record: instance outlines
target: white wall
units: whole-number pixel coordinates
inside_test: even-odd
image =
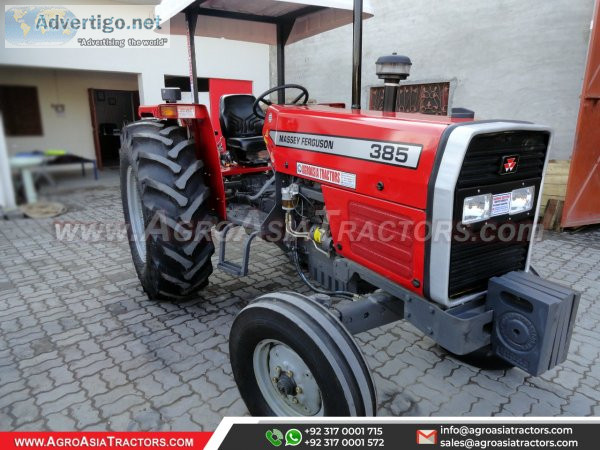
[[[552,126],[556,132],[552,156],[558,159],[568,159],[571,154],[589,37],[594,0],[372,0],[376,16],[364,22],[363,55],[363,107],[368,107],[368,87],[381,84],[375,74],[375,62],[378,57],[395,51],[410,57],[413,63],[410,81],[451,81],[451,106],[462,106],[475,110],[478,119],[505,118],[535,121]],[[351,91],[352,27],[347,26],[288,46],[286,56],[286,82],[304,84],[318,101],[344,101],[349,104]]]
[[[9,138],[9,152],[36,148],[65,148],[83,156],[94,157],[87,92],[88,87],[103,89],[139,89],[141,104],[153,104],[162,102],[159,90],[164,86],[164,74],[188,76],[188,65],[186,41],[184,36],[172,36],[171,48],[167,49],[156,48],[152,49],[57,49],[5,48],[0,45],[0,82],[5,83],[37,85],[39,90],[44,132],[44,138]],[[196,48],[198,77],[242,79],[253,81],[254,92],[258,94],[269,88],[269,45],[218,39],[197,37]],[[59,119],[50,107],[54,94],[52,72],[38,69],[61,69],[59,78],[67,114]],[[4,7],[0,11],[0,19],[4,24]],[[104,0],[98,4],[120,4]],[[99,3],[95,2],[71,1],[68,3]],[[48,3],[35,0],[26,4]],[[79,72],[69,72],[62,69],[73,69]]]
[[[178,75],[187,75],[189,71],[185,36],[171,36],[171,48],[121,49],[114,48],[104,49],[91,48],[61,49],[5,48],[0,45],[0,65],[7,65],[120,72],[141,74],[140,89],[142,103],[150,104],[160,102],[160,89],[163,85],[163,74]],[[250,80],[254,81],[255,92],[259,93],[269,88],[269,49],[267,45],[220,39],[196,37],[196,50],[198,77],[228,78]],[[121,6],[125,3],[138,3],[157,4],[158,0],[113,1],[107,0],[100,2],[93,0],[69,0],[68,4],[92,4]],[[13,4],[64,4],[58,1],[31,0],[14,0]],[[0,11],[0,23],[4,24],[4,7]]]
[[[0,48],[0,65],[6,65],[119,72],[141,74],[139,87],[142,103],[149,104],[161,102],[160,88],[164,86],[164,74],[186,76],[188,72],[186,41],[184,36],[173,36],[171,47],[167,49],[158,48],[152,49],[28,49]],[[254,89],[257,94],[269,88],[269,45],[200,37],[196,41],[196,48],[198,77],[243,79],[254,81]]]
[[[13,209],[16,205],[15,201],[14,188],[12,182],[9,160],[4,133],[4,129],[2,119],[2,111],[0,111],[0,207],[7,209]]]
[[[90,108],[88,97],[88,88],[123,90],[137,90],[137,76],[130,74],[121,74],[81,71],[3,67],[0,70],[0,84],[11,85],[36,86],[38,90],[43,136],[7,137],[7,144],[10,155],[22,151],[53,149],[61,149],[85,157],[95,159]],[[65,104],[64,114],[57,114],[50,105],[57,103]]]

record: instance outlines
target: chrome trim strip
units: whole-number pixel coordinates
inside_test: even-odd
[[[537,205],[535,209],[534,223],[526,261],[525,271],[529,273],[532,251],[534,242],[538,233],[537,232],[538,223],[544,186],[549,159],[550,151],[552,147],[554,137],[552,129],[548,128],[550,135],[543,171],[540,187]]]
[[[519,122],[498,121],[475,123],[458,127],[451,132],[446,145],[435,184],[432,211],[432,216],[429,276],[429,293],[432,300],[446,307],[451,307],[459,305],[481,296],[484,292],[472,294],[455,299],[448,299],[448,291],[450,256],[451,232],[454,204],[454,191],[467,149],[474,136],[484,134],[506,131],[546,131],[551,135],[544,165],[544,174],[542,178],[542,187],[539,193],[533,229],[537,227],[544,178],[552,143],[552,129],[546,126]],[[529,264],[533,241],[532,236],[527,257],[526,270],[529,270]]]

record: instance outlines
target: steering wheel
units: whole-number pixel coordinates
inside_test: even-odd
[[[275,92],[288,89],[296,89],[302,91],[292,102],[287,104],[294,105],[300,104],[302,105],[306,105],[309,98],[309,94],[306,88],[300,85],[294,84],[284,84],[286,85],[277,86],[262,93],[255,101],[253,105],[253,111],[255,115],[261,119],[265,119],[265,115],[263,111],[260,107],[260,102],[270,107],[273,103],[267,98],[271,93]]]

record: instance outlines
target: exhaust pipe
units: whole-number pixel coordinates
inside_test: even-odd
[[[353,57],[352,80],[352,110],[361,110],[361,81],[362,59],[362,24],[363,0],[354,0],[353,9]]]

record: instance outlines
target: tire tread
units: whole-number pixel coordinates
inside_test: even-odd
[[[137,272],[146,293],[152,298],[172,301],[186,299],[196,294],[198,290],[208,284],[208,279],[213,270],[211,257],[215,250],[210,233],[211,214],[210,199],[210,190],[205,181],[204,163],[196,157],[194,140],[189,138],[186,129],[165,121],[153,119],[144,119],[126,126],[121,137],[121,165],[131,165],[137,177],[147,226],[150,218],[158,217],[160,223],[170,232],[168,240],[160,235],[151,235],[146,244],[147,263],[136,261],[133,242],[130,242]],[[122,192],[125,192],[124,175],[128,167],[121,167]],[[124,209],[126,210],[126,194],[123,194]],[[190,224],[192,228],[186,227],[181,221]],[[178,235],[181,239],[173,238]]]

